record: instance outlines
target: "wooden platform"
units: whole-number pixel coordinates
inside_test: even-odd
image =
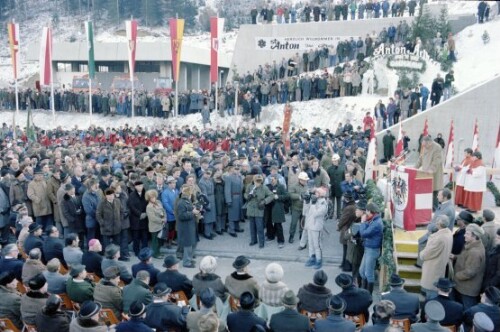
[[[413,265],[417,262],[418,252],[418,239],[426,233],[426,229],[420,229],[413,231],[406,231],[396,228],[394,231],[394,237],[398,272],[401,277],[405,279],[405,289],[416,293],[420,292],[421,269]]]

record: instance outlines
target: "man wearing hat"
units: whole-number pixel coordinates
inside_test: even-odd
[[[241,176],[239,166],[234,164],[230,165],[230,169],[229,173],[225,176],[224,181],[224,185],[225,201],[227,206],[228,214],[228,218],[229,228],[228,233],[233,237],[237,237],[237,232],[244,232],[240,228],[239,223],[243,218],[242,212],[243,200],[243,177]]]
[[[293,243],[297,227],[298,224],[302,217],[303,203],[302,194],[308,191],[307,182],[310,179],[306,172],[300,172],[298,175],[298,179],[296,183],[290,184],[290,174],[289,177],[289,192],[291,203],[291,223],[289,233],[289,243]],[[302,235],[302,231],[300,228],[299,233],[299,239]]]
[[[215,190],[215,184],[212,178],[212,172],[210,169],[206,169],[198,183],[199,188],[202,194],[205,195],[209,203],[209,209],[206,209],[203,215],[202,223],[204,232],[203,235],[206,239],[212,240],[215,236],[215,225],[217,216],[216,213]]]
[[[178,269],[180,261],[173,255],[169,255],[164,258],[164,263],[165,271],[158,273],[157,278],[158,283],[164,283],[170,287],[173,292],[183,291],[187,298],[190,299],[193,294],[193,286],[191,280],[184,274],[180,273]]]
[[[388,300],[394,303],[396,307],[395,311],[394,318],[398,319],[402,319],[409,318],[411,323],[417,322],[417,315],[420,309],[420,304],[418,295],[407,292],[403,287],[405,280],[396,274],[392,274],[389,281],[390,288],[391,288],[390,292],[382,293],[380,298],[383,300]]]
[[[247,292],[252,293],[258,302],[259,296],[259,286],[255,278],[248,273],[248,265],[250,264],[250,260],[244,256],[238,256],[235,260],[232,265],[236,271],[227,276],[224,283],[229,293],[232,297],[236,299],[240,297],[242,293]]]
[[[484,222],[485,223],[481,226],[484,231],[484,235],[482,238],[483,244],[485,248],[485,251],[487,254],[496,246],[495,241],[497,235],[497,231],[499,228],[495,221],[495,213],[489,209],[484,209],[482,214]]]
[[[78,303],[82,303],[88,300],[92,300],[94,292],[95,286],[94,282],[87,278],[87,272],[84,265],[79,264],[71,267],[71,270],[69,271],[70,277],[67,281],[66,288],[66,292],[71,300]]]
[[[160,271],[154,265],[152,261],[152,257],[153,253],[152,249],[148,247],[141,249],[139,253],[138,258],[141,262],[132,265],[131,271],[132,269],[132,275],[135,279],[139,271],[147,271],[149,274],[149,286],[154,286],[157,282],[157,276]]]
[[[456,218],[456,222],[458,229],[453,235],[453,240],[452,255],[456,255],[460,254],[464,247],[465,243],[465,229],[468,224],[473,223],[474,218],[470,212],[463,210],[458,215]]]
[[[200,307],[198,311],[192,311],[188,313],[187,317],[187,321],[186,325],[188,330],[191,332],[199,332],[198,323],[201,317],[210,313],[214,312],[214,309],[216,300],[216,296],[212,288],[209,287],[202,290],[199,295]],[[222,332],[227,330],[226,325],[223,321],[219,320],[218,331]]]
[[[439,302],[443,307],[445,311],[445,317],[439,322],[444,326],[450,326],[454,325],[458,331],[463,319],[463,305],[460,303],[450,299],[450,294],[455,284],[447,278],[439,278],[437,282],[434,283],[434,285],[437,289],[437,296],[430,300]],[[426,321],[425,311],[425,307],[421,312],[421,321],[424,322]]]
[[[435,221],[437,230],[429,236],[426,246],[420,253],[420,259],[423,261],[421,283],[422,291],[425,292],[427,300],[433,298],[437,295],[437,290],[434,286],[433,283],[438,279],[445,276],[447,266],[452,249],[453,239],[452,233],[448,227],[449,220],[446,215],[440,215],[435,218]]]
[[[456,260],[454,268],[454,274],[455,288],[457,299],[464,305],[464,309],[466,310],[478,303],[478,298],[481,290],[482,282],[486,266],[484,248],[481,239],[484,233],[483,229],[476,224],[470,224],[466,227],[465,236],[465,243],[463,251],[457,256],[453,256]]]
[[[145,189],[142,181],[134,181],[134,189],[129,196],[128,205],[130,212],[130,229],[132,234],[133,246],[133,250],[136,256],[139,254],[139,250],[148,246],[148,223],[146,211],[147,205],[148,204],[145,198]]]
[[[47,292],[47,288],[48,286],[45,277],[40,273],[30,279],[27,284],[29,291],[21,296],[20,309],[21,313],[22,321],[28,324],[33,325],[35,324],[36,315],[45,304],[46,301],[49,296]]]
[[[486,314],[482,312],[479,312],[474,315],[473,324],[473,331],[476,332],[493,332],[495,327],[491,319]]]
[[[111,266],[103,270],[104,278],[99,281],[96,285],[94,293],[94,300],[100,303],[104,307],[102,308],[111,309],[117,318],[120,319],[124,311],[123,308],[123,298],[122,289],[118,285],[120,281],[120,269],[116,266]]]
[[[120,255],[120,247],[114,244],[109,244],[105,249],[105,256],[101,264],[101,268],[104,274],[105,270],[110,267],[117,267],[119,270],[120,278],[125,284],[129,284],[133,279],[128,267],[124,262],[119,261]]]
[[[292,290],[287,290],[284,294],[281,301],[285,309],[278,313],[272,314],[269,325],[272,331],[279,332],[306,332],[310,330],[309,321],[307,317],[298,313],[297,309],[298,299]]]
[[[353,283],[353,278],[349,274],[341,273],[336,277],[335,282],[342,290],[338,295],[346,302],[346,307],[344,311],[345,315],[354,316],[361,314],[363,314],[365,318],[365,321],[369,321],[369,312],[368,310],[371,305],[373,300],[371,294],[367,290],[356,287]]]
[[[128,315],[129,319],[122,322],[116,325],[115,332],[127,332],[131,331],[138,332],[154,332],[151,328],[145,324],[144,319],[146,311],[146,305],[139,300],[135,300],[137,301],[133,301],[128,310]]]
[[[492,321],[494,326],[494,330],[496,331],[500,330],[500,290],[493,286],[491,286],[486,288],[484,292],[481,296],[481,302],[478,304],[464,311],[464,322],[465,332],[470,331],[473,325],[473,321],[475,318],[475,314],[479,312],[484,312]]]
[[[150,327],[159,331],[163,331],[176,328],[183,330],[186,328],[186,323],[187,315],[189,312],[189,307],[185,306],[181,307],[170,301],[170,297],[172,290],[165,284],[160,282],[153,288],[153,302],[147,306],[145,323]]]
[[[134,280],[128,285],[123,288],[123,311],[128,312],[133,301],[138,300],[146,305],[147,305],[153,301],[152,294],[149,287],[150,281],[150,276],[147,271],[141,270],[137,274]]]
[[[316,320],[315,325],[315,331],[318,332],[343,331],[344,332],[354,332],[356,328],[355,324],[351,321],[344,318],[343,316],[346,305],[345,301],[338,295],[333,295],[327,302],[329,314],[326,319],[320,319]]]
[[[444,319],[445,315],[445,311],[443,307],[439,302],[431,300],[425,304],[425,309],[427,320],[427,322],[423,323],[416,323],[412,324],[410,331],[415,332],[421,332],[436,331],[436,332],[440,331],[445,332],[449,331],[449,329],[445,327],[441,326],[440,322]]]
[[[264,226],[264,218],[266,205],[274,201],[274,196],[268,187],[263,185],[263,177],[259,174],[253,175],[253,184],[250,184],[246,187],[245,194],[247,209],[246,215],[249,220],[250,236],[250,246],[258,244],[259,248],[263,248],[265,243]],[[273,234],[268,234],[269,236]]]
[[[20,302],[21,304],[21,294],[17,291],[17,287],[18,281],[14,273],[10,270],[1,270],[4,271],[0,273],[0,298],[2,299],[0,302],[0,317],[10,319],[17,328],[21,330],[23,326],[21,319]]]
[[[100,304],[91,300],[87,300],[81,304],[80,309],[77,314],[72,320],[70,324],[70,331],[81,331],[104,332],[109,331],[109,328],[102,322],[100,320],[99,314],[102,307]]]
[[[356,219],[356,206],[353,195],[350,193],[345,193],[343,196],[343,202],[344,206],[340,218],[338,218],[337,229],[340,233],[339,240],[343,247],[343,251],[341,267],[342,271],[347,272],[351,272],[352,268],[351,263],[346,259],[347,255],[348,241],[346,237],[347,233]]]
[[[331,290],[325,286],[328,280],[328,276],[323,270],[319,270],[315,272],[313,278],[313,282],[305,285],[300,288],[297,295],[299,299],[298,307],[299,311],[304,310],[312,313],[323,312],[328,309],[328,304],[327,300],[332,296]]]
[[[52,206],[47,190],[47,185],[44,176],[42,168],[37,167],[35,170],[35,175],[33,180],[28,184],[27,195],[32,202],[33,214],[35,218],[36,223],[42,226],[44,230],[53,224]]]
[[[370,325],[366,325],[360,330],[363,332],[385,332],[390,325],[390,321],[393,316],[395,311],[395,307],[394,303],[388,300],[382,300],[375,304],[373,308],[373,312],[372,319],[373,325],[369,326]]]
[[[59,207],[57,204],[57,192],[61,185],[61,169],[57,167],[54,167],[51,177],[47,181],[47,193],[49,197],[52,207],[53,215],[55,224],[56,224],[60,231],[62,231],[62,227],[61,223]]]
[[[359,234],[363,240],[364,252],[360,267],[360,275],[362,279],[362,284],[366,285],[366,288],[371,294],[374,287],[376,262],[380,254],[382,245],[383,231],[383,226],[378,206],[371,202],[366,205],[366,211],[361,217],[361,223],[359,226]]]
[[[254,295],[250,292],[243,292],[239,298],[240,302],[241,310],[239,311],[230,313],[227,317],[227,325],[229,331],[248,332],[252,332],[255,325],[259,325],[266,329],[266,321],[255,314],[253,310],[254,310],[257,301]]]
[[[43,248],[43,243],[44,243],[41,237],[41,236],[43,232],[43,227],[37,223],[33,223],[29,225],[29,234],[24,243],[24,251],[25,253],[29,253],[32,249],[37,248],[39,248],[42,252]]]

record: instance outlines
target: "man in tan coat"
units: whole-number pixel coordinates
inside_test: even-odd
[[[443,166],[442,147],[437,143],[432,140],[431,136],[425,136],[422,141],[422,149],[421,154],[415,166],[417,168],[423,171],[427,172],[432,173],[433,177],[433,211],[437,208],[438,204],[437,195],[439,190],[443,189]]]
[[[49,198],[47,190],[47,185],[45,180],[43,171],[41,168],[37,167],[34,172],[34,179],[30,182],[28,186],[27,193],[28,198],[32,201],[33,212],[35,219],[36,223],[42,226],[44,230],[48,230],[53,225],[52,204]]]
[[[481,239],[484,233],[483,229],[476,224],[470,224],[466,227],[465,238],[465,245],[462,251],[456,258],[454,280],[456,284],[455,291],[457,298],[464,306],[464,311],[478,303],[483,278],[486,266],[485,259],[485,251]]]
[[[429,236],[426,247],[420,252],[420,257],[423,261],[422,270],[421,286],[426,295],[426,299],[430,299],[437,296],[437,289],[433,284],[440,279],[439,278],[444,277],[447,264],[450,256],[453,243],[453,236],[451,231],[448,227],[449,219],[446,215],[440,215],[435,218],[436,225],[438,230]]]

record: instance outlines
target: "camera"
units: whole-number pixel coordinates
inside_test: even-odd
[[[195,208],[200,211],[201,214],[205,213],[203,212],[208,212],[211,210],[210,207],[210,203],[207,196],[204,194],[200,192],[199,191],[196,195],[197,204],[195,204]]]

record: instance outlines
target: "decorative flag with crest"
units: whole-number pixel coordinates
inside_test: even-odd
[[[88,48],[88,67],[89,79],[94,79],[95,77],[95,69],[94,48],[93,27],[93,22],[91,21],[86,21],[85,25],[86,29],[87,42]]]
[[[211,59],[210,76],[210,80],[212,83],[219,80],[218,73],[218,54],[219,50],[220,42],[222,36],[224,24],[224,19],[217,17],[211,17],[210,20],[211,42]]]
[[[365,169],[365,183],[369,180],[376,180],[375,170],[376,160],[376,146],[375,127],[374,125],[375,121],[372,121],[371,125],[370,126],[370,139],[367,154]]]
[[[180,64],[182,44],[183,33],[184,25],[184,19],[171,18],[169,21],[171,43],[172,63],[172,67],[173,81],[178,82],[180,68]]]
[[[446,169],[450,169],[453,167],[454,155],[454,124],[452,119],[451,123],[449,137],[447,150],[445,162],[444,167]],[[450,171],[449,181],[453,181],[453,171]]]
[[[401,155],[404,149],[403,139],[402,125],[402,121],[400,121],[399,124],[399,128],[398,139],[396,145],[395,152],[395,156],[397,157]]]
[[[478,122],[477,117],[475,123],[474,128],[473,139],[472,143],[472,147],[471,147],[474,152],[477,151],[479,151],[479,135]]]
[[[132,82],[134,80],[135,68],[136,51],[137,41],[137,31],[138,25],[136,20],[127,20],[125,24],[126,24],[126,32],[128,43],[128,50],[129,68],[130,78]]]
[[[10,48],[14,79],[17,80],[19,75],[20,57],[20,52],[19,45],[20,47],[19,38],[19,24],[15,23],[8,23],[8,27],[9,43]]]
[[[50,27],[44,27],[42,31],[42,36],[40,46],[40,61],[39,65],[40,69],[40,83],[43,85],[50,85],[52,82],[52,30]]]

